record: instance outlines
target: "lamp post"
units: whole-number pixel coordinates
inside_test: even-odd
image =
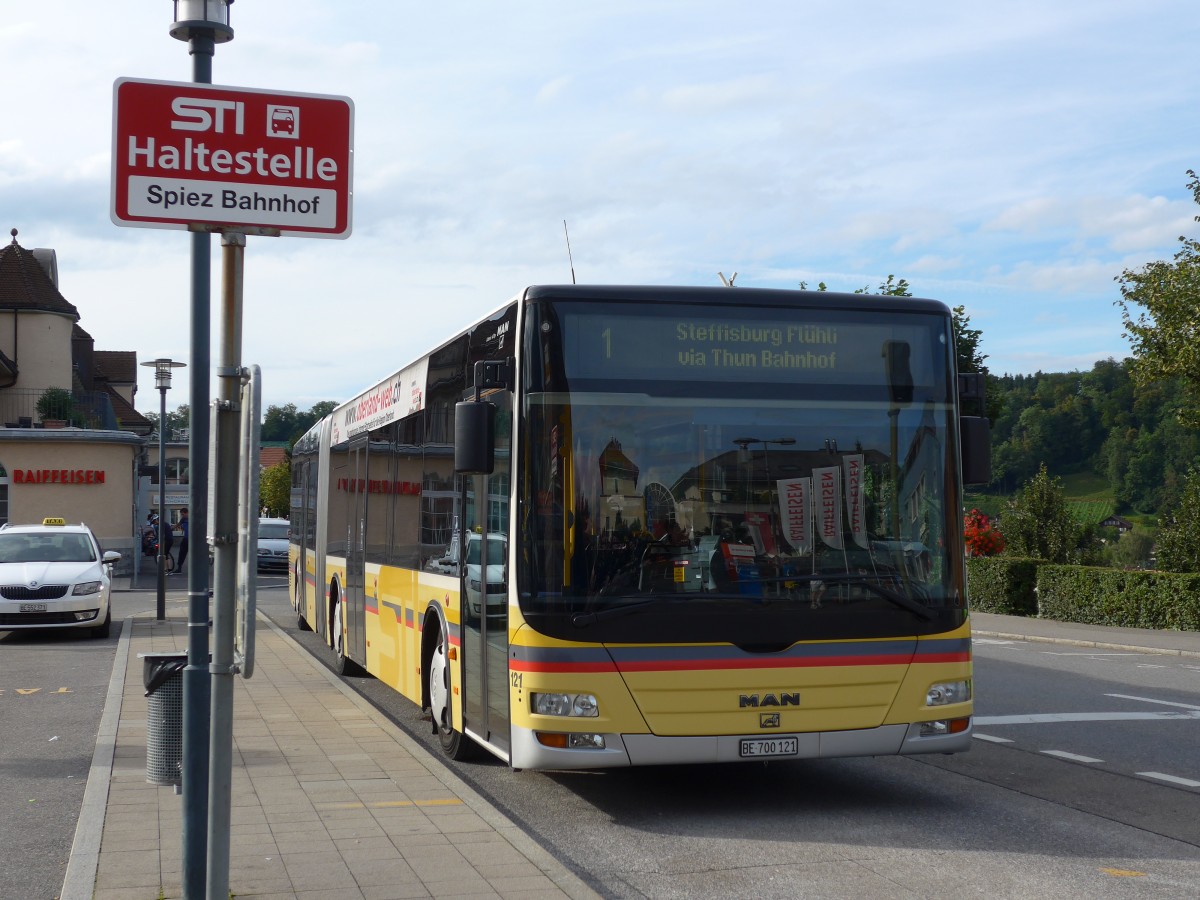
[[[194,564],[188,570],[188,666],[183,670],[182,839],[182,886],[185,900],[199,900],[207,895],[208,809],[210,724],[209,645],[209,566]],[[189,490],[190,534],[206,540],[208,531],[208,472],[210,383],[210,292],[211,244],[209,232],[198,230],[191,233],[190,359],[193,370],[190,382],[189,456],[191,463]],[[174,13],[170,36],[189,45],[195,84],[211,84],[214,46],[234,39],[229,16],[232,0],[173,0]],[[228,882],[228,872],[216,882]],[[219,892],[220,883],[211,886]]]
[[[159,622],[165,619],[165,549],[162,530],[170,525],[166,516],[165,501],[165,446],[166,424],[166,392],[171,388],[172,368],[183,367],[187,364],[161,356],[153,361],[144,362],[140,365],[155,368],[155,387],[160,391],[160,416],[158,426],[159,445],[158,450],[158,481],[159,487],[158,510],[157,596],[156,618]]]

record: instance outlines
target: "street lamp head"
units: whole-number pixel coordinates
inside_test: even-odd
[[[186,363],[168,358],[161,357],[151,361],[142,362],[141,365],[155,368],[155,388],[164,391],[170,388],[173,368],[185,367]]]
[[[174,0],[174,23],[170,30],[171,36],[182,41],[189,41],[194,37],[211,36],[214,43],[224,43],[233,39],[234,33],[229,24],[229,8],[235,0]]]

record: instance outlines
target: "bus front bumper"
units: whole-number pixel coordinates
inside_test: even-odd
[[[680,737],[645,734],[604,734],[604,749],[563,749],[544,745],[533,730],[512,726],[512,767],[519,769],[592,769],[639,765],[692,764],[776,760],[966,752],[970,749],[974,724],[969,722],[964,730],[951,734],[923,734],[922,723],[887,725],[871,729],[779,735],[733,735]],[[743,754],[743,742],[763,739],[795,739],[794,752],[769,756]]]

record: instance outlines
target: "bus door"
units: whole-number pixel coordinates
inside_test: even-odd
[[[346,548],[346,600],[347,656],[356,662],[365,663],[365,618],[364,595],[366,520],[368,497],[368,435],[365,433],[351,440],[347,465],[353,489],[347,497]]]
[[[511,456],[512,393],[498,391],[485,398],[496,405],[495,466],[492,475],[465,476],[465,527],[462,539],[462,634],[464,693],[464,729],[507,754],[510,750],[509,730],[508,637],[508,534]]]

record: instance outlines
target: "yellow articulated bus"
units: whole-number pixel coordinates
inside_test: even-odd
[[[445,753],[456,760],[482,747],[517,769],[573,769],[656,764],[966,751],[971,741],[972,672],[961,513],[963,471],[986,472],[987,420],[960,415],[951,314],[942,303],[918,299],[754,289],[570,286],[533,286],[489,316],[334,410],[297,443],[293,457],[291,594],[300,625],[323,634],[343,672],[365,670],[428,711]]]

